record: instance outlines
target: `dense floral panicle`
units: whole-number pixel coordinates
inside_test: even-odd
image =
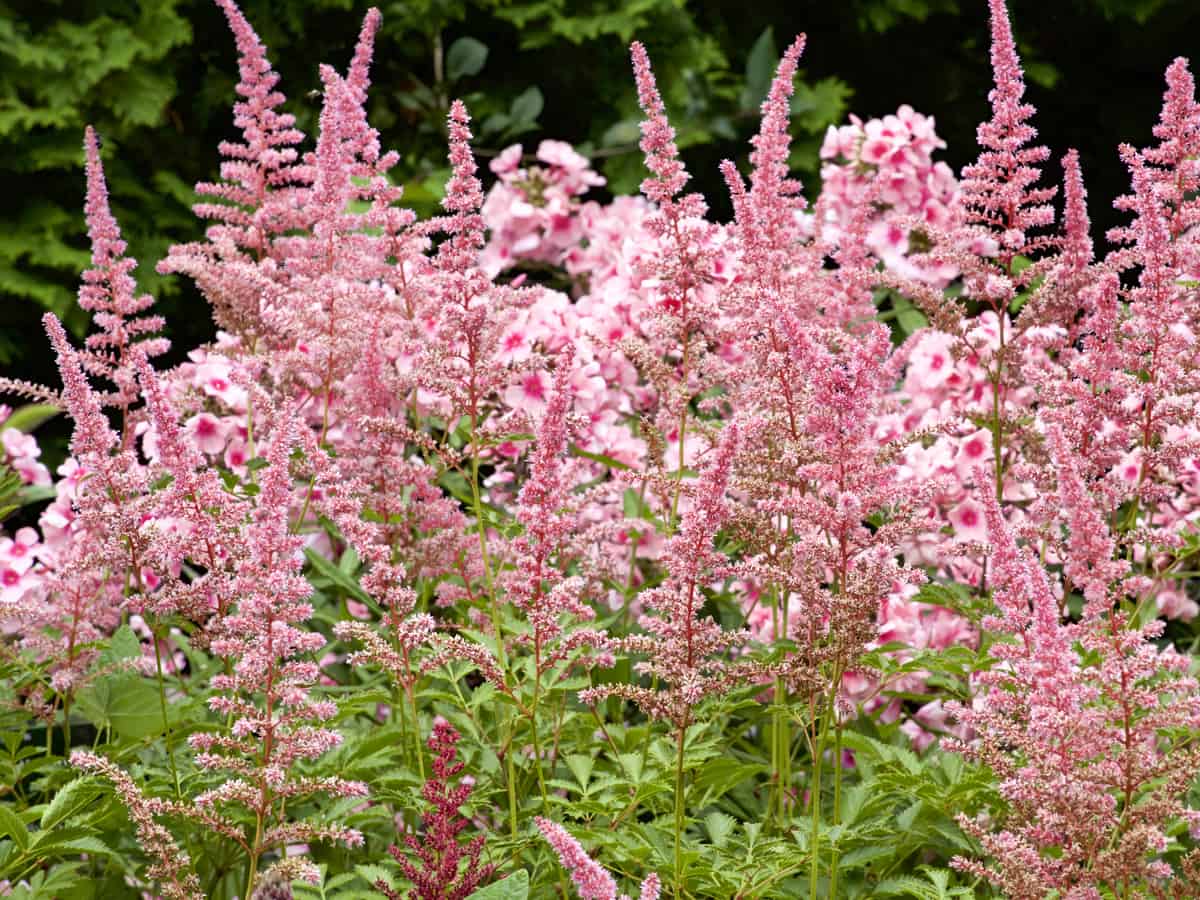
[[[496,866],[480,862],[485,839],[481,834],[463,845],[457,837],[470,824],[460,811],[471,795],[472,783],[463,778],[455,782],[465,765],[457,759],[457,745],[461,735],[445,720],[438,716],[427,744],[433,756],[432,773],[422,788],[422,795],[430,809],[423,814],[423,831],[421,838],[407,834],[405,841],[408,851],[394,845],[388,848],[413,886],[413,893],[399,893],[380,880],[374,886],[393,900],[414,896],[420,900],[462,900],[492,878]]]
[[[441,271],[466,272],[476,266],[476,256],[484,244],[484,226],[480,211],[484,199],[481,182],[476,176],[476,163],[470,147],[471,133],[469,126],[470,119],[465,104],[460,100],[454,100],[448,114],[449,156],[452,172],[442,204],[449,214],[442,226],[449,236],[438,248],[437,263]]]
[[[1024,77],[1016,51],[1005,0],[990,0],[992,43],[991,56],[995,85],[989,96],[993,110],[993,118],[979,126],[977,139],[983,150],[977,161],[964,169],[961,190],[969,222],[984,226],[995,234],[1001,245],[1000,259],[1006,267],[1013,256],[1036,249],[1046,240],[1028,237],[1029,230],[1051,224],[1055,218],[1050,202],[1057,190],[1035,186],[1041,175],[1040,166],[1049,156],[1049,149],[1043,146],[1027,146],[1038,134],[1028,121],[1035,111],[1033,106],[1022,101],[1025,91]]]
[[[1094,600],[1081,624],[1062,623],[1057,600],[1042,565],[1028,549],[1020,549],[993,496],[985,494],[996,604],[1002,613],[985,624],[1014,640],[995,643],[990,651],[1000,664],[975,676],[984,693],[972,708],[950,703],[951,713],[976,733],[975,742],[952,741],[947,746],[987,765],[995,773],[1006,809],[974,818],[960,817],[960,824],[980,841],[993,863],[955,858],[954,867],[986,879],[1017,900],[1035,900],[1056,889],[1065,896],[1098,897],[1102,886],[1157,884],[1165,871],[1157,860],[1173,827],[1196,818],[1182,803],[1194,774],[1196,750],[1176,741],[1200,720],[1200,695],[1184,658],[1154,646],[1162,624],[1133,628],[1125,612],[1102,610]],[[1071,461],[1066,460],[1062,438],[1053,436],[1061,484],[1073,496]],[[1073,498],[1072,527],[1088,525],[1082,499]],[[1072,554],[1098,557],[1097,551],[1072,549]]]
[[[1090,496],[1080,475],[1078,460],[1066,441],[1060,428],[1052,424],[1048,430],[1049,443],[1058,478],[1058,497],[1067,516],[1069,530],[1068,551],[1064,571],[1073,583],[1082,587],[1087,603],[1085,615],[1097,616],[1109,611],[1109,587],[1128,572],[1128,562],[1113,559],[1117,547],[1109,532],[1108,524]]]
[[[536,822],[543,835],[558,856],[561,863],[571,876],[581,900],[615,900],[617,893],[616,883],[610,874],[586,853],[578,841],[561,826],[543,817],[536,817]]]
[[[353,58],[346,77],[347,85],[360,101],[365,101],[367,90],[369,86],[369,71],[374,53],[374,41],[382,21],[382,14],[378,8],[372,6],[365,15]]]
[[[655,677],[667,686],[656,691],[634,685],[607,685],[580,692],[584,702],[592,703],[611,695],[634,701],[650,716],[669,720],[678,728],[687,727],[693,708],[706,696],[725,693],[747,674],[723,657],[731,648],[745,643],[749,636],[743,631],[725,631],[715,619],[699,616],[704,602],[702,587],[721,569],[727,557],[714,547],[715,536],[730,515],[726,497],[740,440],[740,430],[737,421],[727,424],[690,496],[677,533],[666,542],[661,559],[668,576],[665,583],[641,595],[648,612],[638,620],[648,634],[631,636],[622,643],[627,649],[650,656],[635,667],[640,673]]]
[[[153,861],[147,872],[167,900],[204,900],[205,895],[199,879],[193,871],[188,853],[178,844],[168,830],[156,821],[156,816],[173,811],[169,803],[154,798],[146,797],[126,772],[107,759],[91,752],[77,750],[70,755],[70,762],[73,767],[101,775],[112,783],[121,801],[125,805],[135,829],[138,843],[142,849]]]
[[[166,351],[170,343],[164,338],[146,338],[148,334],[162,329],[165,323],[161,316],[140,316],[154,304],[150,294],[137,295],[135,281],[131,273],[138,263],[125,255],[127,245],[111,212],[96,132],[88,125],[85,135],[87,198],[84,206],[92,249],[92,267],[83,273],[83,283],[79,292],[79,305],[92,314],[93,320],[100,330],[86,338],[86,352],[80,356],[88,370],[111,380],[116,386],[115,394],[107,401],[126,410],[136,399],[136,387],[131,355],[134,345],[147,356],[155,356]]]
[[[506,594],[513,604],[524,612],[532,628],[537,676],[574,649],[589,647],[602,651],[602,659],[611,659],[602,649],[608,644],[607,634],[590,629],[576,630],[563,639],[565,613],[579,620],[592,620],[596,612],[584,601],[585,578],[567,574],[573,534],[580,526],[569,504],[572,472],[563,458],[568,445],[569,430],[568,415],[574,398],[571,385],[576,351],[573,344],[567,344],[557,357],[553,389],[537,434],[537,442],[530,460],[529,476],[519,492],[514,515],[526,531],[511,542],[512,570],[504,579]]]
[[[1094,250],[1090,232],[1091,226],[1087,208],[1087,195],[1077,150],[1071,148],[1063,158],[1064,180],[1064,230],[1059,265],[1070,275],[1081,274],[1094,259]]]
[[[71,345],[60,321],[51,313],[46,313],[42,320],[57,356],[58,366],[64,385],[62,395],[63,401],[75,424],[71,444],[71,453],[78,459],[94,466],[106,464],[108,456],[120,444],[101,408],[100,399],[87,381],[79,354]]]
[[[198,807],[218,809],[227,804],[246,808],[261,824],[252,852],[257,856],[273,846],[310,840],[336,840],[353,846],[361,843],[362,835],[348,827],[287,820],[278,801],[318,794],[357,798],[366,795],[366,785],[336,776],[317,777],[297,773],[297,763],[318,758],[341,743],[341,735],[321,725],[337,713],[336,703],[311,696],[310,689],[318,680],[319,667],[307,657],[326,644],[323,636],[302,626],[311,615],[311,587],[301,575],[300,538],[291,527],[292,479],[289,460],[298,439],[299,422],[293,407],[286,409],[277,417],[251,520],[245,527],[242,554],[234,580],[239,602],[212,626],[211,652],[230,660],[229,671],[213,676],[209,707],[230,720],[229,730],[192,734],[189,739],[201,769],[229,773],[226,782],[196,798]],[[320,452],[310,440],[304,447],[309,454]]]
[[[264,46],[234,0],[217,0],[229,23],[239,54],[240,81],[235,90],[243,98],[234,104],[234,123],[242,132],[242,142],[222,142],[221,182],[197,184],[196,192],[225,202],[200,204],[195,207],[197,215],[222,224],[209,232],[210,241],[230,240],[236,246],[260,258],[268,254],[271,239],[292,226],[281,203],[267,202],[272,191],[281,191],[284,198],[290,188],[306,186],[312,177],[298,162],[303,133],[295,128],[295,116],[279,111],[286,97],[275,89],[280,79],[268,60]]]
[[[543,836],[551,846],[574,883],[580,900],[629,900],[625,894],[618,897],[616,882],[609,873],[586,853],[578,841],[560,825],[539,815],[535,821]],[[638,900],[658,900],[662,885],[657,874],[652,873],[643,880]]]
[[[1186,59],[1181,57],[1173,61],[1166,71],[1167,88],[1159,121],[1153,128],[1153,135],[1160,140],[1158,145],[1146,148],[1142,152],[1155,193],[1168,219],[1172,239],[1183,238],[1182,244],[1195,246],[1196,240],[1187,238],[1187,233],[1200,222],[1200,202],[1195,195],[1200,185],[1200,105],[1197,101],[1195,84]],[[1136,210],[1137,198],[1130,194],[1117,199],[1114,205],[1120,209]],[[1124,241],[1131,239],[1127,229],[1114,229],[1109,236]]]
[[[199,218],[211,221],[204,241],[173,246],[156,268],[161,274],[183,274],[192,278],[212,306],[213,317],[220,327],[242,338],[252,347],[263,333],[262,313],[264,304],[278,292],[281,275],[276,267],[289,255],[290,233],[305,232],[311,224],[309,204],[305,202],[314,176],[310,165],[300,159],[299,146],[304,139],[292,115],[278,110],[286,98],[276,88],[279,78],[267,58],[266,50],[234,0],[218,0],[234,35],[239,55],[240,81],[236,89],[241,98],[233,105],[234,123],[243,135],[240,141],[221,142],[220,181],[197,183],[196,193],[214,200],[197,204],[192,208]]]
[[[762,118],[759,131],[751,140],[754,149],[750,155],[752,170],[749,197],[754,216],[753,227],[778,250],[785,249],[779,243],[789,237],[795,239],[796,213],[805,207],[800,181],[788,178],[788,163],[790,147],[790,98],[794,91],[794,79],[799,59],[805,47],[806,37],[801,33],[791,44],[780,61],[773,81],[761,108]]]
[[[654,177],[645,179],[641,187],[643,193],[649,200],[662,206],[672,203],[688,180],[688,174],[679,156],[674,130],[668,122],[664,105],[658,90],[647,53],[643,44],[635,40],[630,46],[639,103],[647,118],[641,124],[642,135],[640,146],[646,158],[646,165]]]

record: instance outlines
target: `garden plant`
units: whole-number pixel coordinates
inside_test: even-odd
[[[1094,243],[1079,153],[1040,145],[1005,0],[987,0],[994,88],[981,102],[977,160],[955,175],[931,117],[910,108],[828,129],[810,199],[790,167],[794,80],[808,37],[797,36],[780,58],[747,159],[720,164],[734,217],[719,222],[690,183],[646,47],[630,46],[645,168],[640,194],[598,198],[606,179],[568,142],[508,145],[479,172],[467,105],[453,99],[445,121],[450,171],[439,216],[413,213],[366,108],[381,12],[367,11],[351,60],[323,66],[316,137],[301,134],[262,40],[234,0],[218,0],[240,58],[232,140],[221,143],[219,178],[195,185],[196,240],[173,246],[153,268],[200,290],[219,332],[176,364],[109,204],[100,135],[87,128],[85,216],[92,249],[73,315],[91,320],[82,342],[51,312],[43,321],[62,384],[0,379],[13,403],[0,409],[0,896],[19,898],[421,898],[991,898],[1079,900],[1200,897],[1200,687],[1196,675],[1200,516],[1200,104],[1186,58],[1169,65],[1158,125],[1118,148],[1130,188],[1113,202],[1127,222]],[[69,456],[50,471],[35,432],[60,413],[71,421]]]

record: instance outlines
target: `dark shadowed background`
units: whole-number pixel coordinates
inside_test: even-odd
[[[442,121],[449,98],[462,96],[472,109],[480,159],[520,139],[530,151],[543,136],[569,140],[595,156],[614,191],[634,191],[641,174],[636,108],[626,46],[635,37],[647,43],[692,175],[720,218],[729,212],[717,164],[724,156],[743,160],[778,53],[800,30],[809,38],[794,105],[795,164],[811,196],[818,186],[816,151],[825,128],[854,112],[865,118],[886,114],[905,102],[934,117],[949,147],[943,156],[956,170],[975,156],[974,125],[988,114],[989,71],[986,0],[756,0],[742,3],[684,0],[384,0],[370,103],[372,121],[404,158],[395,175],[405,183],[409,204],[426,213],[434,208],[445,172]],[[179,356],[213,333],[206,306],[188,284],[154,275],[153,266],[172,242],[197,238],[203,226],[189,213],[192,183],[216,174],[218,141],[231,135],[237,54],[222,14],[209,0],[0,0],[0,371],[15,377],[57,383],[38,318],[45,309],[57,311],[80,336],[87,320],[73,307],[78,275],[89,259],[83,220],[82,132],[88,122],[100,131],[115,212],[138,260],[140,285],[158,296]],[[1047,175],[1059,179],[1058,159],[1069,146],[1081,150],[1097,237],[1118,220],[1109,203],[1127,184],[1115,150],[1119,140],[1146,146],[1161,102],[1163,70],[1176,55],[1200,54],[1200,3],[1195,0],[1011,0],[1014,25],[1042,137],[1055,153]],[[244,0],[244,11],[267,45],[299,123],[311,135],[319,107],[317,63],[347,65],[367,3],[356,0]]]

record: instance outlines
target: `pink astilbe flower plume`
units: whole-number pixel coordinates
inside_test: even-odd
[[[99,141],[92,127],[88,125],[85,136],[87,192],[85,210],[92,249],[92,267],[83,273],[83,284],[79,291],[79,306],[92,313],[93,320],[100,330],[88,337],[81,358],[88,371],[112,381],[117,389],[105,402],[126,411],[138,398],[132,360],[134,348],[147,356],[159,355],[169,348],[169,340],[146,336],[162,329],[165,323],[162,317],[141,315],[155,303],[149,294],[137,295],[132,271],[137,265],[136,261],[124,255],[127,247],[109,207],[108,193],[99,152]]]
[[[580,900],[630,900],[626,894],[618,895],[616,882],[606,870],[588,855],[578,841],[562,826],[548,819],[538,816],[535,821],[543,836],[553,849],[574,883]],[[661,888],[657,874],[651,873],[642,883],[638,900],[658,900]]]
[[[1068,550],[1064,571],[1071,581],[1082,588],[1087,604],[1084,615],[1090,618],[1108,612],[1109,605],[1108,586],[1120,580],[1129,570],[1127,561],[1113,559],[1116,547],[1101,513],[1088,493],[1080,475],[1078,459],[1067,443],[1060,428],[1051,424],[1048,432],[1049,444],[1058,478],[1058,498],[1066,514],[1069,530]]]
[[[193,870],[191,859],[166,828],[155,820],[157,816],[177,812],[177,804],[156,798],[147,797],[127,773],[102,756],[86,751],[75,751],[70,758],[71,765],[79,769],[101,775],[112,783],[118,796],[126,807],[134,827],[138,843],[152,861],[146,872],[167,900],[204,900],[205,895],[199,879]]]
[[[1053,890],[1065,897],[1100,898],[1102,887],[1141,893],[1160,888],[1172,872],[1160,857],[1179,822],[1200,823],[1200,813],[1183,805],[1200,752],[1180,737],[1200,725],[1200,691],[1185,659],[1170,648],[1160,652],[1153,642],[1163,628],[1158,620],[1136,629],[1123,611],[1105,612],[1090,601],[1089,614],[1078,626],[1060,622],[1058,601],[1043,568],[1029,549],[1019,548],[994,496],[984,496],[992,554],[995,600],[999,613],[984,625],[1010,638],[990,648],[999,665],[976,676],[985,693],[971,709],[955,702],[946,708],[978,735],[973,742],[949,741],[946,746],[986,765],[997,776],[1002,808],[974,818],[960,816],[960,825],[981,842],[992,863],[956,857],[952,866],[989,881],[1014,900],[1039,900]],[[1108,539],[1103,522],[1091,521],[1100,528],[1100,545]],[[1076,546],[1071,552],[1090,558],[1094,551]]]
[[[269,850],[285,844],[327,839],[355,846],[362,843],[362,834],[346,826],[288,820],[283,814],[284,805],[317,793],[346,798],[366,795],[366,785],[336,776],[301,775],[296,764],[317,758],[341,744],[341,736],[321,724],[337,714],[335,702],[315,698],[309,693],[319,674],[319,666],[307,658],[326,644],[322,634],[301,627],[312,614],[310,584],[299,574],[301,538],[292,532],[289,514],[293,484],[288,461],[297,440],[297,419],[293,409],[282,410],[267,454],[255,511],[243,537],[246,550],[234,580],[239,603],[213,626],[212,652],[231,661],[228,672],[213,676],[209,707],[232,722],[227,731],[196,733],[188,737],[200,769],[228,773],[225,783],[195,798],[197,807],[216,809],[229,805],[246,809],[257,823],[248,850],[253,866]]]
[[[701,589],[724,564],[727,558],[713,546],[716,535],[729,516],[726,494],[740,440],[737,422],[727,424],[720,441],[691,494],[689,507],[683,515],[678,532],[667,542],[662,559],[668,575],[665,583],[641,594],[648,611],[638,622],[649,633],[631,636],[618,642],[626,650],[650,657],[634,667],[640,674],[657,678],[665,686],[657,690],[633,684],[603,685],[580,692],[582,701],[592,704],[612,695],[634,702],[650,716],[668,720],[678,729],[686,728],[695,706],[708,696],[727,692],[746,675],[739,666],[728,661],[729,651],[747,642],[747,633],[725,631],[716,620],[699,615],[705,599]]]
[[[1023,101],[1025,82],[1016,51],[1005,0],[990,0],[992,44],[991,55],[995,86],[989,95],[994,117],[978,127],[977,140],[983,149],[977,161],[964,169],[961,189],[968,222],[980,225],[994,233],[1000,244],[1000,261],[1007,273],[1014,255],[1027,254],[1048,244],[1048,238],[1030,238],[1028,231],[1053,224],[1054,213],[1049,201],[1057,194],[1054,187],[1035,187],[1041,175],[1040,165],[1049,158],[1049,149],[1040,145],[1028,146],[1038,133],[1028,122],[1036,109]]]
[[[305,137],[295,126],[295,116],[279,110],[286,98],[276,87],[280,79],[267,58],[264,46],[234,0],[216,0],[227,18],[238,48],[241,80],[235,89],[242,98],[234,106],[234,124],[242,131],[242,142],[223,142],[218,149],[225,158],[220,168],[222,182],[202,182],[196,186],[197,193],[223,202],[196,204],[196,215],[219,223],[208,230],[209,240],[218,245],[226,242],[261,259],[271,253],[271,241],[295,224],[285,213],[285,201],[292,192],[311,183],[311,173],[299,163],[298,147]]]
[[[213,222],[206,232],[206,241],[173,246],[156,268],[163,274],[185,274],[193,279],[211,305],[217,325],[244,339],[249,347],[255,345],[265,329],[261,320],[264,301],[277,290],[276,284],[282,277],[276,267],[290,254],[290,234],[308,229],[310,208],[305,201],[313,179],[312,165],[300,158],[299,146],[305,137],[295,126],[294,116],[279,109],[286,98],[277,88],[279,77],[267,58],[266,49],[234,0],[217,0],[229,23],[237,44],[241,79],[236,89],[241,98],[233,105],[234,124],[241,132],[241,140],[221,142],[220,181],[197,183],[197,194],[214,199],[192,207],[199,218]]]
[[[543,671],[563,657],[569,647],[588,646],[603,648],[608,636],[596,630],[574,630],[566,641],[560,641],[564,631],[563,615],[569,614],[578,620],[591,620],[596,613],[582,598],[585,582],[582,577],[561,575],[568,562],[560,556],[578,523],[565,509],[570,495],[569,473],[563,459],[567,449],[569,432],[568,413],[573,398],[570,384],[576,348],[568,343],[557,357],[554,387],[538,433],[537,441],[530,463],[530,473],[518,496],[515,517],[525,529],[525,534],[512,541],[513,570],[505,579],[506,595],[525,615],[531,625],[535,659],[535,678],[540,678]]]

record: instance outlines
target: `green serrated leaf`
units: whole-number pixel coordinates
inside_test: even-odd
[[[523,869],[515,872],[500,881],[491,884],[477,890],[470,895],[466,900],[527,900],[530,886],[528,873]]]

